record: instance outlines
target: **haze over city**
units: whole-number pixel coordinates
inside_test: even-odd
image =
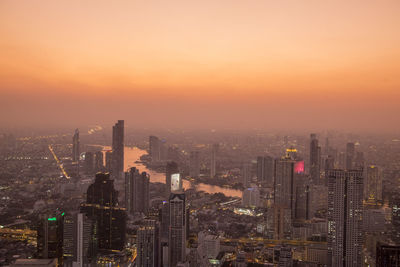
[[[0,267],[366,267],[400,267],[400,0],[342,0],[234,0],[108,1],[0,0]]]
[[[399,131],[398,116],[400,112],[400,28],[400,1],[386,1],[382,3],[375,1],[288,1],[208,1],[121,1],[112,5],[107,1],[63,2],[45,1],[0,1],[0,88],[2,96],[0,100],[1,122],[3,126],[70,126],[96,124],[111,125],[116,118],[129,118],[127,124],[148,127],[197,128],[323,129],[337,129],[361,131]]]

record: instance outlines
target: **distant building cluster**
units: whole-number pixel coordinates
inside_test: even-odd
[[[31,151],[40,151],[36,159],[40,168],[51,174],[44,180],[37,179],[38,172],[31,175],[20,194],[22,200],[40,193],[40,199],[31,204],[32,212],[19,211],[17,220],[0,226],[0,232],[5,246],[13,246],[24,239],[28,245],[24,251],[35,248],[30,258],[13,255],[12,266],[137,266],[141,267],[246,266],[400,266],[400,197],[390,185],[397,179],[384,179],[385,175],[399,178],[400,170],[385,171],[384,164],[372,156],[378,151],[374,144],[363,150],[358,142],[336,141],[336,149],[327,136],[324,147],[320,144],[317,134],[311,134],[309,138],[269,138],[267,142],[257,139],[231,137],[216,140],[213,134],[206,143],[195,142],[189,138],[167,142],[165,138],[145,135],[135,149],[127,148],[124,121],[120,120],[113,126],[111,146],[86,145],[82,140],[93,145],[91,134],[86,136],[76,129],[72,137],[72,144],[52,144],[36,147]],[[7,136],[2,147],[3,154],[17,149],[18,140]],[[1,202],[9,204],[11,185],[0,185]],[[19,158],[32,161],[31,156],[8,157],[6,161],[18,166]],[[129,153],[142,153],[132,162]],[[23,220],[32,217],[36,220]]]

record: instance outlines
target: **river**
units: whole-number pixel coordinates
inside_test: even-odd
[[[136,147],[128,147],[126,146],[124,150],[124,169],[127,170],[132,167],[135,167],[141,171],[144,171],[150,175],[150,182],[155,183],[165,183],[165,174],[148,169],[145,165],[141,163],[137,163],[136,161],[140,161],[140,157],[145,154],[147,154],[147,151],[140,149]],[[229,197],[242,197],[242,192],[239,190],[225,188],[218,186],[211,185],[203,183],[193,184],[186,180],[183,180],[183,188],[185,189],[194,188],[198,191],[203,191],[211,194],[218,193],[222,193]],[[109,147],[105,147],[102,149],[107,150],[112,149]]]

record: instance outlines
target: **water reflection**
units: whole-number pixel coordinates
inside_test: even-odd
[[[141,171],[144,171],[150,174],[150,181],[154,183],[157,182],[161,183],[165,183],[165,174],[161,173],[151,170],[147,169],[147,167],[141,163],[136,161],[140,161],[141,156],[147,153],[145,150],[140,149],[136,147],[125,147],[124,152],[124,169],[126,170],[132,167],[135,167]],[[216,193],[222,193],[227,196],[234,197],[242,197],[242,192],[238,190],[233,189],[229,189],[218,186],[210,185],[202,183],[196,184],[191,184],[188,180],[183,180],[183,188],[188,189],[193,187],[199,191],[203,191],[211,194]],[[110,147],[104,147],[103,150],[110,150]]]

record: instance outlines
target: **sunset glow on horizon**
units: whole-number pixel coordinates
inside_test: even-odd
[[[377,127],[391,131],[400,129],[397,117],[400,111],[400,1],[226,1],[75,1],[6,1],[0,1],[0,67],[1,113],[10,115],[1,117],[1,122],[13,126],[25,123],[57,123],[60,117],[69,125],[98,122],[101,115],[107,123],[117,118],[131,118],[132,124],[141,122],[134,114],[140,114],[145,122],[144,126],[174,126],[235,127],[234,123],[240,121],[239,127],[257,127],[262,119],[262,128],[297,128],[308,127],[315,128],[334,127],[373,130]],[[100,106],[107,106],[102,110],[93,111]]]

